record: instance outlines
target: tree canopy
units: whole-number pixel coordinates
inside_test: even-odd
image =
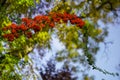
[[[53,0],[55,1],[49,0],[0,0],[0,54],[0,76],[1,80],[9,80],[13,79],[17,80],[19,79],[23,79],[23,74],[16,72],[21,70],[21,64],[25,66],[30,61],[32,62],[28,55],[31,53],[36,53],[35,49],[40,50],[47,50],[48,48],[49,52],[52,48],[52,44],[51,42],[53,38],[54,35],[64,47],[64,49],[58,51],[55,55],[55,60],[58,62],[63,62],[66,69],[62,69],[65,70],[69,70],[64,73],[69,73],[68,77],[70,78],[71,74],[69,71],[70,70],[75,72],[79,71],[80,66],[81,65],[87,67],[91,67],[100,71],[106,74],[106,73],[112,75],[119,75],[117,74],[111,73],[107,71],[105,71],[95,66],[95,56],[99,50],[99,43],[105,42],[104,41],[104,40],[108,33],[107,28],[103,28],[98,25],[98,21],[100,20],[104,22],[104,23],[109,22],[114,22],[115,18],[119,16],[117,12],[118,12],[120,6],[120,2],[119,0],[113,1],[115,0],[86,0],[82,1],[78,0],[72,1],[74,0]],[[55,74],[60,76],[63,72],[57,73],[59,74]],[[84,80],[87,80],[87,76],[85,76]],[[77,64],[81,64],[77,66],[72,65]],[[42,74],[43,76],[47,75],[47,73],[43,75],[43,72]],[[41,10],[43,10],[43,13],[41,13]],[[36,77],[35,80],[37,80]],[[67,79],[70,80],[72,79]]]

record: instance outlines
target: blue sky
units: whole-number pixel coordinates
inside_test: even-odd
[[[96,64],[99,68],[104,69],[110,72],[116,73],[116,72],[120,73],[120,70],[117,68],[120,68],[119,66],[120,62],[120,52],[119,54],[120,50],[119,52],[120,46],[120,36],[119,38],[120,32],[120,27],[118,25],[120,24],[108,24],[104,25],[101,23],[99,24],[105,27],[107,26],[108,28],[109,33],[105,40],[105,42],[112,42],[112,44],[110,43],[106,45],[106,49],[105,46],[102,42],[100,45],[100,50],[96,56]],[[115,76],[115,77],[110,75],[106,75],[101,72],[100,72],[96,70],[91,70],[87,73],[89,73],[89,75],[93,75],[95,78],[95,80],[103,80],[101,79],[110,80],[120,80],[120,77]],[[64,48],[59,42],[58,39],[54,39],[53,42],[54,42],[53,44],[53,48],[52,46],[53,50],[53,53],[58,52],[56,51],[60,50]]]
[[[105,51],[105,47],[104,44],[100,44],[100,48],[101,46],[100,50],[96,56],[96,65],[103,69],[104,69],[110,72],[119,72],[120,74],[120,65],[119,67],[120,61],[120,36],[119,38],[120,34],[120,29],[119,24],[108,24],[104,25],[109,27],[108,31],[109,29],[109,34],[105,41],[108,42],[112,42],[112,44],[108,44],[106,49]],[[103,80],[101,79],[110,80],[120,80],[120,77],[114,77],[109,75],[105,75],[102,73],[98,71],[92,70],[90,71],[90,75],[94,75],[95,76],[95,80]]]
[[[106,70],[110,72],[116,73],[116,72],[120,73],[120,65],[119,67],[120,61],[120,52],[119,54],[120,50],[119,52],[120,48],[120,36],[119,38],[120,32],[120,27],[118,25],[120,24],[109,24],[111,23],[104,25],[104,24],[100,22],[100,26],[101,25],[104,27],[108,27],[109,34],[108,35],[105,40],[105,42],[113,42],[111,43],[113,44],[109,43],[106,45],[106,49],[105,46],[102,42],[100,45],[100,50],[96,56],[96,65],[100,68]],[[99,71],[95,70],[91,70],[87,73],[89,73],[89,75],[93,75],[95,78],[95,80],[103,80],[101,79],[105,80],[103,79],[108,80],[120,80],[120,77],[115,76],[115,77],[110,75],[106,75]],[[58,39],[54,39],[53,42],[54,42],[53,44],[53,48],[52,46],[53,50],[53,53],[58,52],[56,51],[60,50],[64,48],[59,42]]]

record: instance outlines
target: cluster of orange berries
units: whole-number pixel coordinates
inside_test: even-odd
[[[36,16],[32,19],[26,18],[22,18],[22,23],[19,25],[18,25],[14,23],[12,23],[12,24],[8,26],[3,28],[4,31],[8,31],[9,29],[10,33],[8,34],[4,34],[3,37],[9,41],[12,41],[17,38],[22,34],[24,34],[27,38],[31,38],[33,34],[39,31],[47,25],[52,28],[54,28],[56,23],[61,23],[61,20],[65,23],[69,22],[67,21],[70,20],[71,24],[75,24],[79,27],[82,28],[84,25],[85,24],[84,21],[79,18],[75,15],[73,14],[69,14],[65,12],[63,13],[58,13],[53,12],[49,13],[46,17],[46,15],[40,15]]]
[[[52,20],[53,22],[57,22],[57,23],[61,21],[59,20],[61,20],[66,23],[68,22],[69,19],[71,23],[71,24],[75,24],[79,27],[82,28],[84,26],[85,22],[81,19],[75,15],[73,14],[69,14],[65,12],[63,14],[59,13],[50,13],[51,18],[52,16]]]

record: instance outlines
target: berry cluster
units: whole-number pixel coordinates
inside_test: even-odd
[[[14,23],[12,23],[12,24],[8,26],[3,28],[4,31],[8,31],[9,29],[10,33],[8,34],[4,34],[3,37],[9,41],[12,41],[17,38],[22,34],[24,34],[27,38],[31,38],[34,32],[35,33],[39,31],[43,29],[41,28],[45,28],[46,24],[47,25],[52,28],[56,27],[55,26],[55,23],[61,23],[61,21],[62,19],[62,22],[67,23],[69,19],[71,23],[71,24],[75,24],[79,27],[82,28],[84,25],[85,24],[84,21],[79,18],[75,15],[66,13],[67,12],[62,13],[58,13],[53,12],[49,13],[46,17],[46,15],[40,15],[36,16],[32,19],[26,18],[22,18],[22,23],[19,25],[18,25]]]
[[[60,21],[61,20],[66,23],[67,23],[69,19],[71,23],[71,24],[75,24],[79,27],[82,28],[84,25],[85,24],[83,20],[79,18],[75,15],[73,14],[69,14],[65,12],[63,14],[61,13],[53,13],[55,12],[48,14],[52,17],[52,21],[55,22],[59,23]]]

